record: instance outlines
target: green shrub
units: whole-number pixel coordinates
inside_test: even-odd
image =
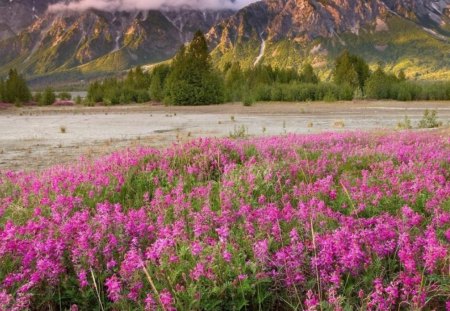
[[[103,102],[104,92],[104,85],[97,81],[95,81],[89,85],[88,91],[87,98],[89,102],[98,103]]]
[[[41,105],[52,105],[56,100],[56,96],[52,88],[50,87],[49,87],[45,89],[41,97],[41,99],[39,103]]]
[[[272,86],[271,91],[271,101],[283,101],[283,86],[279,84],[275,84],[277,85]]]
[[[66,92],[62,92],[60,93],[59,93],[57,97],[62,100],[70,100],[72,99],[72,95],[70,93]]]
[[[419,99],[426,100],[449,100],[450,98],[450,82],[436,82],[434,83],[425,83],[422,85],[421,98]]]
[[[393,98],[402,101],[408,101],[420,99],[422,91],[420,86],[417,84],[413,82],[406,81],[397,84],[395,89],[396,91],[396,98]]]
[[[269,85],[263,84],[262,85],[258,85],[254,90],[253,92],[255,100],[256,101],[270,101],[271,99],[271,88]]]
[[[397,95],[393,96],[395,94],[399,92],[394,90],[399,81],[395,75],[390,74],[386,74],[380,66],[367,80],[365,86],[365,93],[367,98],[374,99],[397,99]]]
[[[335,102],[337,99],[331,91],[327,92],[323,98],[323,101],[328,102]]]
[[[117,88],[111,88],[105,90],[103,98],[103,102],[107,105],[117,105],[121,103],[129,103],[127,102],[122,101],[122,94],[123,94],[121,90]]]
[[[149,102],[151,99],[149,92],[145,90],[138,90],[137,93],[137,98],[136,102],[138,103],[142,103]]]
[[[82,100],[81,96],[78,95],[75,99],[76,106],[77,105],[81,105],[82,104]]]
[[[405,115],[404,119],[403,121],[398,123],[398,125],[397,125],[399,129],[403,129],[405,130],[412,129],[412,126],[411,121],[409,117]]]
[[[35,103],[40,103],[42,99],[42,93],[40,92],[36,92],[33,97],[33,101],[37,102]]]
[[[344,85],[339,88],[339,97],[338,95],[339,100],[349,101],[353,100],[355,92],[349,85]],[[359,90],[359,89],[360,88],[356,89]]]
[[[239,125],[241,126],[235,126],[233,132],[230,132],[229,134],[229,138],[238,139],[246,138],[248,135],[248,129],[243,125]]]
[[[246,95],[243,101],[243,105],[247,107],[249,107],[253,105],[255,101],[252,95],[251,94],[247,94],[249,95]]]
[[[435,110],[431,110],[426,109],[424,112],[423,118],[420,120],[419,124],[419,128],[436,128],[442,126],[442,122],[439,122],[437,118],[437,111]]]

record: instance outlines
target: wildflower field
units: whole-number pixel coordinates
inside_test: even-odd
[[[146,148],[123,151],[95,161],[82,160],[70,166],[58,166],[39,173],[7,172],[0,173],[0,310],[369,310],[450,310],[450,138],[432,133],[405,132],[385,134],[351,133],[253,138],[248,140],[202,139],[160,150]]]

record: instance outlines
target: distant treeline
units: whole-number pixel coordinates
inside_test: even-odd
[[[396,75],[384,71],[381,64],[373,73],[364,59],[345,51],[336,59],[330,82],[321,82],[310,63],[299,69],[284,69],[261,65],[244,70],[238,62],[228,63],[221,72],[213,66],[205,37],[201,32],[197,32],[189,46],[182,46],[170,64],[160,64],[146,72],[139,67],[130,71],[124,79],[110,78],[89,84],[87,103],[101,103],[109,105],[146,102],[150,100],[159,101],[173,105],[201,105],[237,101],[249,105],[256,101],[328,101],[362,99],[387,99],[407,101],[414,100],[450,100],[450,82],[421,82],[408,80],[402,70]],[[15,70],[11,70],[6,81],[0,80],[0,101],[15,103],[26,102],[32,99],[42,105],[54,103],[55,99],[54,92],[49,88],[33,98],[23,78]],[[80,103],[81,99],[77,98],[75,103]]]
[[[71,93],[63,92],[56,94],[52,88],[48,87],[42,92],[36,92],[33,96],[23,76],[18,73],[16,69],[11,69],[8,74],[6,80],[0,79],[0,102],[13,103],[19,105],[25,103],[33,102],[40,105],[50,105],[55,103],[57,99],[64,101],[65,100],[71,100]],[[76,98],[76,103],[81,103],[81,98]]]
[[[306,63],[300,70],[274,68],[262,65],[243,70],[238,62],[228,63],[222,72],[213,67],[208,51],[207,43],[202,33],[198,32],[189,46],[181,48],[171,64],[163,64],[156,66],[149,72],[145,72],[139,67],[131,71],[124,80],[109,79],[91,84],[88,94],[88,101],[110,104],[137,102],[144,102],[150,99],[176,105],[195,105],[210,104],[241,100],[245,104],[250,104],[256,101],[328,101],[362,99],[387,99],[407,101],[412,100],[450,100],[450,82],[419,82],[407,80],[403,71],[396,75],[385,72],[381,66],[372,73],[364,59],[345,51],[336,59],[331,82],[321,82],[311,65]]]

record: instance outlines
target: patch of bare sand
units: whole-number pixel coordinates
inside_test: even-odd
[[[22,107],[15,107],[13,106],[8,109],[0,109],[0,115],[49,115],[70,113],[71,114],[104,114],[153,113],[180,113],[239,114],[284,114],[304,112],[324,113],[336,111],[363,110],[405,110],[405,111],[417,109],[450,109],[450,101],[416,101],[412,102],[384,101],[376,101],[356,100],[350,102],[346,101],[329,103],[321,102],[277,102],[259,103],[249,107],[245,107],[240,103],[229,103],[220,105],[198,106],[168,106],[158,103],[154,103],[112,106],[98,106],[90,107],[80,106],[58,107],[42,107],[38,106]]]
[[[214,106],[182,107],[168,107],[158,104],[133,105],[108,107],[26,107],[0,110],[0,170],[39,170],[55,164],[68,163],[81,156],[85,156],[94,158],[120,149],[142,145],[158,148],[200,137],[224,137],[244,129],[247,134],[252,136],[285,134],[290,133],[316,133],[330,131],[365,130],[374,131],[393,131],[406,115],[415,125],[422,116],[424,109],[437,109],[440,120],[446,124],[450,123],[450,102],[412,102],[370,101],[354,101],[333,103],[260,103],[247,108],[240,104],[227,104]],[[449,129],[440,129],[442,135],[450,135]]]

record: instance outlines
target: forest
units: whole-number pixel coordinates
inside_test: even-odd
[[[385,72],[381,63],[373,73],[364,59],[345,50],[335,61],[331,81],[321,81],[311,64],[306,64],[298,70],[294,69],[273,68],[269,66],[261,65],[246,69],[242,68],[239,62],[228,63],[222,71],[217,70],[211,62],[206,41],[202,33],[197,33],[191,44],[187,48],[183,46],[170,64],[159,64],[146,73],[139,67],[130,71],[125,79],[121,80],[114,78],[91,84],[88,93],[88,101],[97,103],[114,104],[137,102],[144,102],[150,100],[161,101],[169,105],[195,105],[214,104],[226,102],[243,102],[246,106],[258,101],[331,101],[361,99],[386,99],[406,101],[417,100],[450,100],[450,82],[420,82],[407,79],[402,70],[397,75]]]
[[[92,82],[89,86],[85,104],[95,104],[114,105],[154,101],[163,102],[167,105],[199,105],[218,104],[226,102],[242,102],[245,106],[260,101],[280,101],[284,102],[305,101],[348,101],[356,99],[395,100],[405,101],[424,100],[450,100],[450,81],[429,82],[409,80],[402,71],[395,74],[385,71],[381,63],[373,72],[364,59],[345,50],[336,58],[331,77],[328,81],[321,81],[311,64],[307,63],[300,68],[275,68],[265,65],[259,65],[249,68],[243,68],[239,62],[227,63],[223,70],[216,69],[211,60],[206,39],[201,32],[197,32],[189,45],[182,46],[171,62],[157,65],[147,71],[139,67],[131,70],[122,78],[109,78]],[[0,80],[0,101],[12,103],[24,103],[32,100],[41,105],[49,105],[54,103],[57,97],[51,87],[36,93],[32,96],[24,78],[15,70],[11,70],[6,81]],[[68,95],[63,93],[60,99],[68,99]],[[75,98],[76,103],[82,103],[82,98]]]

